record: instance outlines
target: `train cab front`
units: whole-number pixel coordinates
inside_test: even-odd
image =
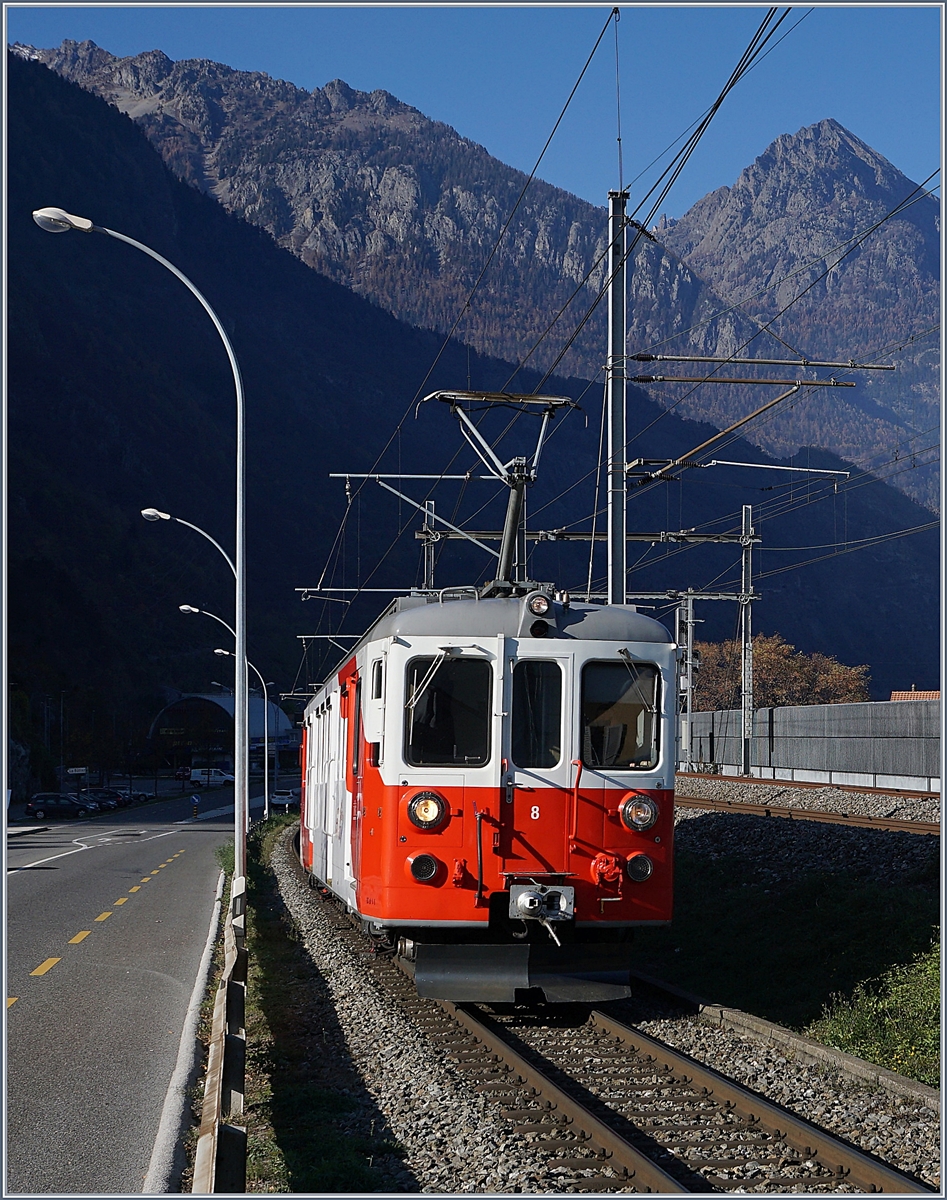
[[[424,997],[506,1003],[541,995],[547,1002],[600,1001],[629,995],[630,938],[635,926],[667,923],[671,917],[676,676],[675,648],[663,626],[629,608],[574,604],[550,591],[520,597],[454,602],[407,620],[385,647],[383,726],[373,734],[382,750],[373,754],[367,741],[363,777],[353,782],[363,819],[352,829],[358,911],[370,932],[390,940]]]

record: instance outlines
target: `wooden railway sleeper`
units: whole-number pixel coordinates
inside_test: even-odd
[[[618,1175],[614,1177],[601,1176],[589,1178],[580,1177],[574,1181],[571,1190],[575,1192],[590,1192],[594,1191],[623,1190],[622,1185],[627,1183],[628,1175]]]
[[[585,1157],[561,1158],[557,1157],[550,1159],[548,1165],[553,1168],[562,1168],[574,1171],[593,1169],[597,1166],[604,1165],[608,1161],[596,1155]]]
[[[703,1137],[696,1139],[679,1139],[660,1142],[662,1146],[669,1149],[699,1149],[702,1145],[714,1148],[723,1147],[743,1148],[756,1146],[768,1149],[773,1145],[780,1144],[779,1140],[774,1138],[754,1142],[749,1139],[734,1139]],[[703,1134],[702,1129],[695,1127],[695,1132]]]
[[[557,1121],[552,1121],[548,1122],[524,1123],[514,1125],[513,1130],[517,1134],[534,1133],[538,1133],[562,1129],[569,1122]]]

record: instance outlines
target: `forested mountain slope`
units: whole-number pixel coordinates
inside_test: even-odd
[[[40,64],[12,57],[8,74],[8,676],[27,716],[41,721],[41,698],[63,694],[76,737],[114,736],[124,746],[146,729],[163,689],[204,690],[220,676],[220,631],[212,621],[179,614],[184,602],[232,619],[233,581],[227,566],[202,538],[178,524],[144,522],[138,512],[151,505],[201,526],[232,552],[234,385],[221,345],[206,315],[175,278],[134,249],[99,234],[49,235],[33,224],[32,210],[54,204],[151,245],[192,278],[220,315],[238,354],[247,394],[248,649],[250,658],[280,690],[316,682],[331,663],[320,653],[297,675],[301,633],[362,630],[385,600],[374,594],[358,606],[301,604],[294,588],[317,584],[347,510],[344,481],[327,479],[330,471],[365,471],[376,469],[419,473],[476,466],[444,404],[412,405],[414,398],[438,387],[499,387],[513,368],[453,341],[430,372],[443,339],[408,324],[305,265],[266,235],[172,174],[132,120]],[[628,524],[635,530],[738,529],[741,504],[752,503],[763,543],[755,627],[848,663],[869,663],[877,697],[897,686],[937,686],[937,532],[896,536],[930,522],[930,514],[885,484],[861,476],[835,494],[820,478],[716,468],[685,473],[681,481],[631,494]],[[550,439],[528,504],[532,528],[588,528],[593,507],[600,393],[581,379],[557,377],[547,390],[583,399]],[[335,585],[409,586],[419,580],[418,513],[373,486],[353,497],[335,568],[324,580]],[[737,548],[714,546],[685,554],[646,544],[635,548],[629,586],[635,590],[734,586],[740,575]],[[711,436],[712,428],[663,411],[638,389],[630,388],[629,419],[633,455],[676,457]],[[474,480],[437,493],[438,511],[477,528],[499,528],[505,503],[504,491]],[[576,591],[586,585],[587,547],[554,542],[536,544],[534,574]],[[439,586],[484,580],[490,563],[477,549],[450,542],[437,564]],[[733,633],[734,604],[702,604],[701,636],[713,640]],[[518,425],[500,447],[507,458],[530,449],[536,432]],[[846,466],[827,452],[805,450],[796,462],[830,470]],[[762,453],[737,440],[726,457],[763,460]],[[406,479],[403,490],[423,500],[427,485]]]
[[[58,49],[17,48],[113,103],[139,123],[173,172],[269,233],[310,266],[372,300],[408,323],[444,332],[455,324],[459,338],[486,354],[591,378],[602,368],[604,305],[600,306],[559,363],[560,349],[599,293],[606,224],[603,210],[538,180],[531,184],[469,309],[463,305],[527,179],[494,158],[485,149],[382,91],[357,92],[338,79],[310,92],[259,72],[243,72],[205,60],[174,62],[159,50],[121,59],[90,42],[66,41]],[[666,353],[893,362],[896,373],[857,373],[858,388],[815,390],[745,430],[749,440],[778,454],[793,454],[801,445],[821,446],[891,478],[893,485],[936,509],[938,492],[936,453],[939,395],[939,207],[887,161],[830,119],[776,140],[735,182],[702,199],[677,223],[663,222],[636,246],[629,284],[629,350]],[[724,427],[758,406],[761,388],[659,384],[650,389],[658,403]],[[542,335],[574,292],[578,296],[547,338]],[[698,374],[697,369],[669,368],[662,374]],[[913,201],[895,217],[882,220],[910,197]],[[863,242],[852,242],[882,221]]]

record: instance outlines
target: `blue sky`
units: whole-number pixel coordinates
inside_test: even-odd
[[[6,5],[7,39],[50,48],[66,38],[91,40],[122,57],[158,47],[175,60],[203,56],[243,70],[261,70],[310,90],[338,77],[359,90],[384,89],[485,146],[495,157],[524,170],[531,169],[610,12],[610,4],[536,5],[259,5],[108,6]],[[794,8],[779,33],[799,23],[731,94],[665,205],[668,215],[679,216],[702,194],[732,181],[775,137],[832,116],[918,183],[940,165],[941,5],[849,5]],[[618,37],[624,183],[632,182],[632,202],[657,175],[652,164],[711,104],[765,13],[763,6],[623,6]],[[540,169],[539,176],[599,205],[618,181],[615,37],[610,28]]]

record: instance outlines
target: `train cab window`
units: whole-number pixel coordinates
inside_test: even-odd
[[[582,761],[585,766],[596,768],[606,767],[623,770],[652,769],[658,762],[657,668],[653,665],[617,662],[587,662],[582,673]]]
[[[427,656],[412,660],[407,666],[405,702],[405,761],[412,766],[476,766],[485,764],[489,760],[492,671],[490,663],[482,659],[438,658]]]
[[[553,768],[559,764],[561,753],[561,711],[562,673],[559,664],[552,660],[522,660],[515,665],[513,672],[511,751],[513,762],[521,768]]]
[[[382,695],[382,660],[378,659],[372,663],[371,672],[371,699],[381,699]]]

